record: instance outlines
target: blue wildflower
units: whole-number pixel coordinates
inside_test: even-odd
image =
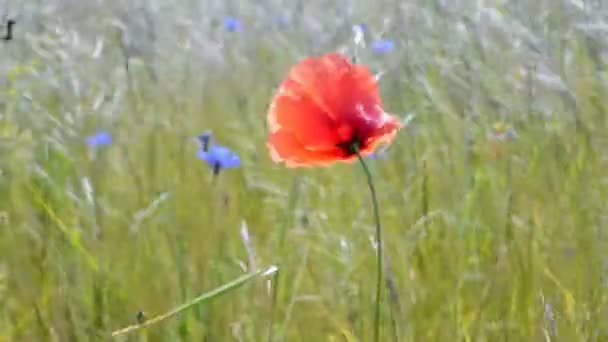
[[[364,24],[357,24],[353,26],[353,36],[354,34],[353,40],[355,45],[357,46],[361,45],[365,45],[365,36],[367,28],[368,27]],[[354,64],[355,63],[357,61],[353,60]]]
[[[366,32],[367,30],[367,25],[364,23],[359,23],[361,24],[356,24],[355,27],[356,29],[361,31],[362,32]]]
[[[207,163],[209,167],[213,168],[214,174],[218,174],[220,170],[225,169],[232,168],[240,166],[240,157],[233,151],[227,147],[215,144],[212,140],[212,136],[211,132],[206,132],[198,136],[198,139],[201,145],[199,150],[197,152],[197,157]]]
[[[220,170],[225,169],[232,168],[240,166],[240,157],[234,152],[227,147],[218,145],[212,144],[207,151],[201,150],[197,151],[197,157],[202,160],[206,162],[209,166],[213,168],[215,174],[219,173]]]
[[[99,131],[93,135],[87,137],[86,142],[90,147],[94,147],[108,145],[112,143],[112,137],[110,133],[103,131]]]
[[[374,52],[380,54],[382,54],[390,52],[394,50],[395,48],[395,42],[392,40],[387,39],[383,39],[383,40],[374,41],[371,47]]]
[[[285,28],[287,27],[289,23],[289,19],[287,15],[280,15],[276,17],[275,20],[276,25],[280,28]]]
[[[242,24],[239,19],[236,18],[231,16],[229,16],[224,19],[224,27],[227,31],[232,32],[238,32],[242,31]]]

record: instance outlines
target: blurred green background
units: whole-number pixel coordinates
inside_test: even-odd
[[[266,147],[266,114],[272,94],[290,66],[306,56],[336,51],[355,54],[379,76],[385,108],[409,123],[378,159],[368,159],[377,184],[386,241],[387,271],[382,333],[383,341],[608,341],[608,123],[606,114],[608,6],[604,1],[579,0],[339,1],[146,1],[7,0],[0,4],[0,23],[16,19],[12,39],[0,43],[0,341],[106,341],[113,330],[135,323],[140,309],[150,318],[249,272],[280,264],[280,280],[276,305],[272,306],[272,277],[258,278],[233,291],[140,332],[119,336],[118,341],[267,341],[273,316],[273,341],[371,341],[373,321],[375,270],[371,203],[363,172],[357,164],[338,164],[328,168],[286,169],[271,162]],[[218,178],[197,155],[196,136],[207,130],[241,157],[242,167],[220,171]],[[112,134],[112,144],[88,147],[87,137],[100,131]],[[364,24],[364,39],[355,41],[355,33]]]

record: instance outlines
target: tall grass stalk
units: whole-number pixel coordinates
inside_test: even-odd
[[[197,297],[162,314],[153,317],[144,321],[144,322],[132,325],[113,331],[110,336],[114,337],[133,332],[148,327],[166,320],[180,313],[197,305],[205,303],[229,292],[261,276],[267,276],[275,273],[279,270],[276,266],[272,266],[264,270],[260,270],[244,275],[210,291],[204,293]]]
[[[293,221],[292,219],[294,211],[296,207],[300,193],[300,178],[296,176],[293,180],[291,186],[288,196],[288,204],[283,216],[283,219],[279,228],[276,245],[276,256],[279,269],[285,260],[285,242],[288,229]],[[271,294],[271,299],[267,338],[268,342],[272,342],[274,338],[275,323],[280,292],[280,284],[281,271],[279,270],[274,274],[272,283]]]

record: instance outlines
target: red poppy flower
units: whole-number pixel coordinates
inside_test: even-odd
[[[366,66],[352,63],[346,56],[336,53],[332,53],[317,57],[309,57],[296,64],[282,83],[272,101],[268,115],[268,122],[270,133],[267,144],[274,162],[284,162],[287,167],[325,165],[338,161],[351,161],[358,158],[352,145],[356,144],[362,155],[369,155],[380,143],[389,143],[402,125],[396,117],[385,112],[380,98],[377,81]]]

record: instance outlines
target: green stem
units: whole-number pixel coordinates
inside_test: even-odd
[[[243,285],[257,277],[270,275],[274,273],[278,270],[275,265],[264,270],[260,270],[247,274],[235,279],[232,281],[205,293],[163,314],[154,317],[144,322],[126,327],[112,332],[111,336],[114,337],[145,328],[165,320],[174,316],[187,309],[199,304],[203,303],[220,296]]]
[[[371,193],[376,229],[375,233],[376,235],[377,274],[376,285],[376,303],[374,321],[374,341],[380,341],[380,321],[382,288],[383,270],[383,248],[382,229],[376,192],[371,173],[361,154],[357,144],[353,144],[352,148],[356,154],[361,165],[366,175],[369,188]]]
[[[299,180],[296,176],[293,181],[288,201],[288,207],[286,212],[280,229],[276,247],[277,253],[277,264],[279,268],[283,268],[285,243],[287,231],[291,222],[290,218],[294,211],[299,197]],[[274,275],[271,298],[271,303],[269,319],[267,341],[272,342],[274,338],[274,326],[279,297],[279,287],[281,272],[277,271]]]

